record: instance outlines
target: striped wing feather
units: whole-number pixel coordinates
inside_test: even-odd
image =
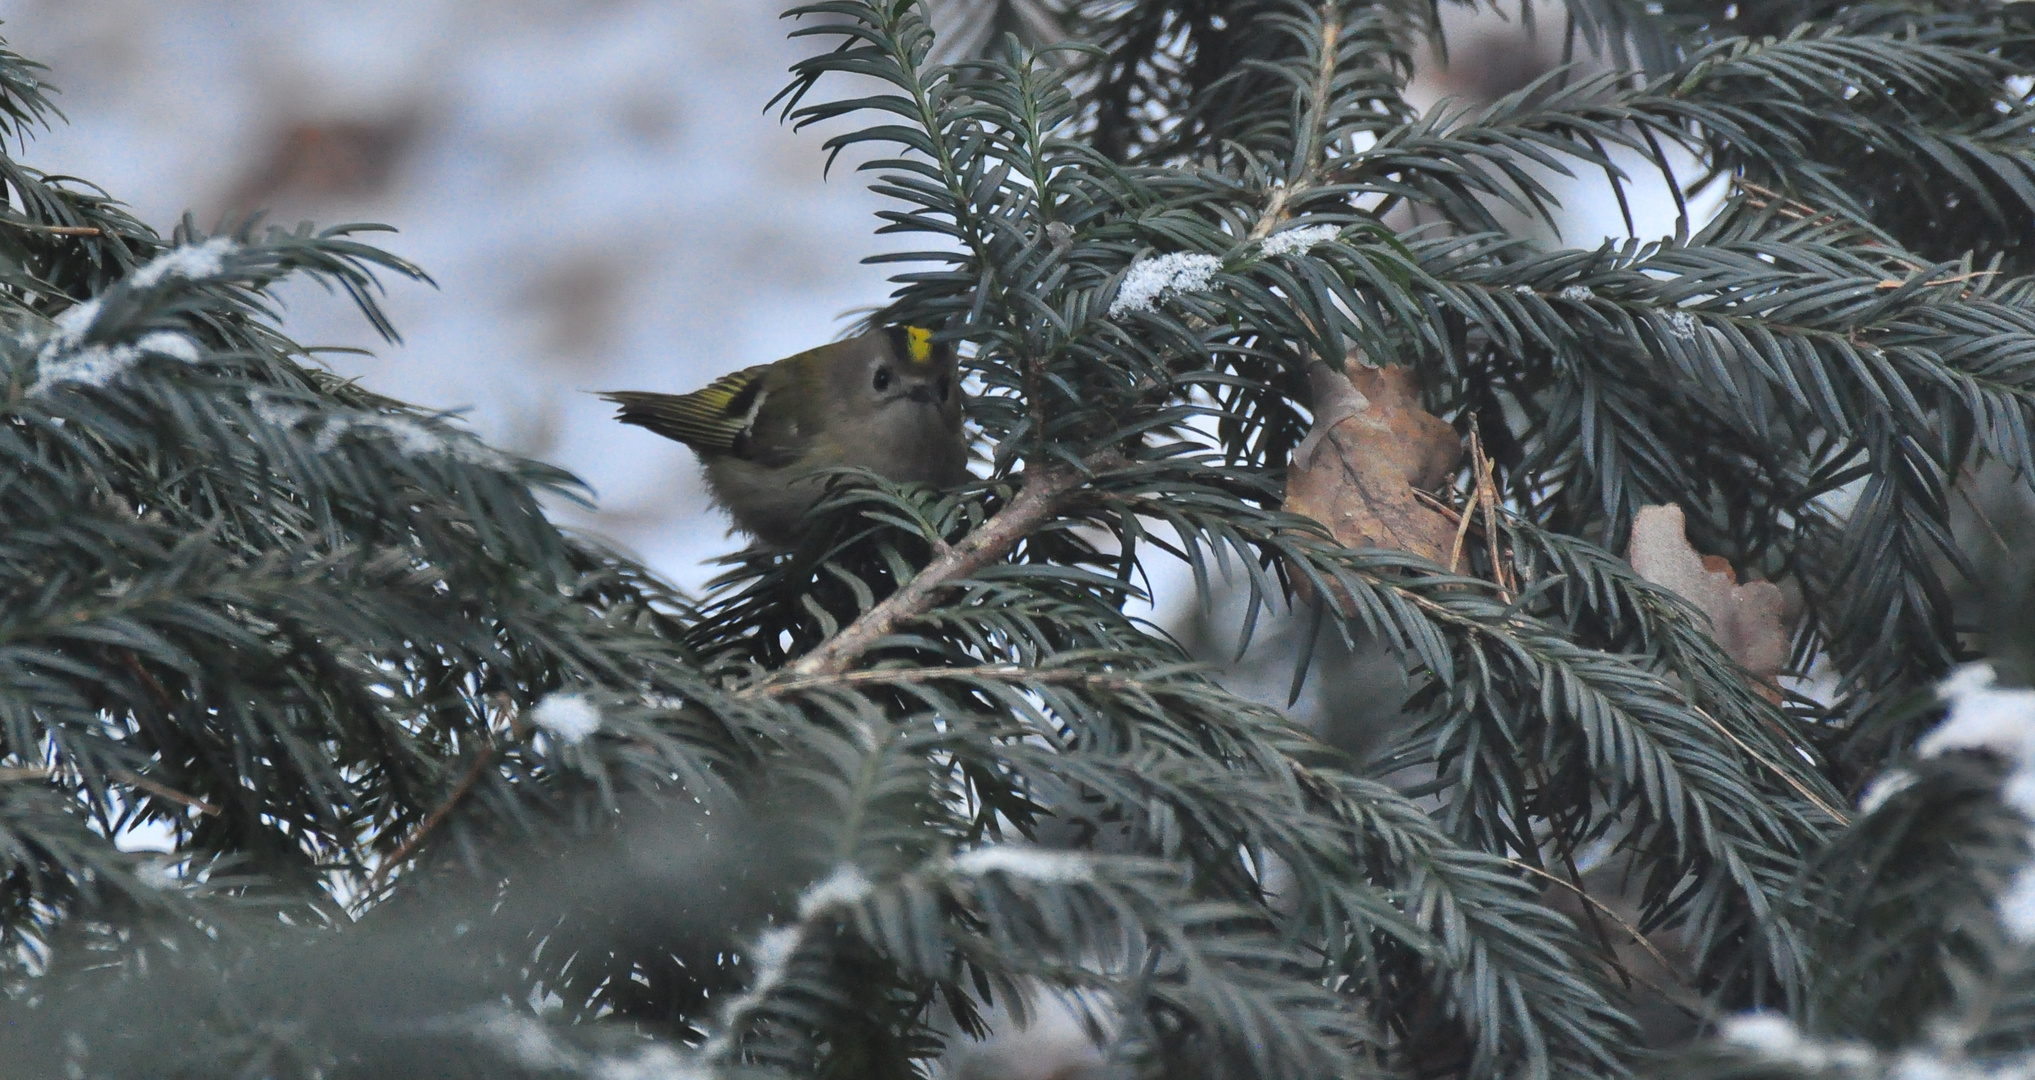
[[[628,391],[603,393],[599,396],[620,406],[616,419],[686,444],[700,452],[722,454],[740,453],[742,437],[752,421],[750,411],[762,389],[762,376],[768,365],[755,367],[726,375],[701,390],[681,395]]]

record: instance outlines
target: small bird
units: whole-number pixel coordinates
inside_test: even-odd
[[[616,418],[688,445],[701,457],[710,490],[738,527],[770,547],[791,547],[799,517],[823,495],[826,468],[863,468],[890,480],[951,486],[967,479],[967,443],[962,434],[963,408],[956,356],[951,345],[934,343],[930,329],[894,325],[723,376],[701,390],[681,395],[626,391],[600,395],[621,406]]]

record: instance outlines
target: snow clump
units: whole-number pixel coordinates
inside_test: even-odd
[[[1321,244],[1336,240],[1341,228],[1330,223],[1285,230],[1268,237],[1261,243],[1261,253],[1267,257],[1304,253]]]
[[[1137,261],[1129,268],[1108,311],[1109,317],[1116,318],[1131,312],[1152,311],[1157,300],[1182,294],[1206,291],[1210,286],[1214,274],[1221,269],[1222,262],[1218,257],[1200,253],[1182,252]]]
[[[601,727],[603,718],[600,709],[583,695],[575,693],[553,693],[541,700],[532,711],[531,718],[535,725],[553,738],[566,745],[576,745]]]
[[[223,271],[225,257],[238,245],[229,237],[220,236],[199,244],[176,247],[158,256],[137,270],[127,279],[131,286],[138,289],[152,288],[166,278],[173,276],[189,279],[200,279],[218,276]]]
[[[859,902],[873,890],[873,883],[854,865],[844,863],[837,867],[829,877],[807,888],[800,896],[797,907],[800,920],[809,920],[829,909]]]
[[[37,378],[28,390],[28,396],[39,397],[58,385],[71,384],[103,388],[147,356],[155,356],[195,365],[202,355],[197,343],[183,334],[161,330],[147,334],[132,343],[82,345],[82,340],[98,310],[97,300],[74,306],[56,319],[56,332],[37,354]]]
[[[1946,719],[1920,741],[1916,750],[1923,759],[1958,750],[1980,750],[1992,752],[2012,763],[2013,769],[2001,788],[2001,798],[2035,824],[2035,689],[1997,689],[1995,670],[1987,663],[1961,667],[1938,686],[1938,695],[1950,705]],[[2035,862],[2023,867],[1996,902],[2005,929],[2018,943],[2035,943]]]
[[[1769,1061],[1794,1065],[1806,1070],[1820,1071],[1835,1068],[1859,1069],[1871,1065],[1874,1055],[1866,1048],[1852,1043],[1820,1040],[1805,1036],[1785,1017],[1771,1013],[1754,1013],[1726,1019],[1719,1033],[1726,1043],[1752,1052]]]
[[[991,872],[1001,872],[1030,881],[1045,884],[1077,884],[1093,880],[1093,866],[1087,857],[1078,853],[1048,850],[1016,845],[1004,844],[977,848],[955,857],[952,866],[960,873],[975,876]]]

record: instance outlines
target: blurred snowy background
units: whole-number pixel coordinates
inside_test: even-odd
[[[806,44],[790,42],[773,0],[0,0],[0,31],[17,51],[47,64],[69,123],[37,139],[21,156],[31,165],[96,181],[165,233],[187,209],[204,228],[265,208],[276,223],[378,221],[402,230],[382,242],[432,273],[440,288],[392,281],[388,305],[405,341],[383,346],[344,302],[310,287],[289,293],[288,331],[304,344],[368,347],[373,355],[332,354],[326,362],[377,391],[436,409],[460,409],[486,440],[569,469],[592,485],[599,509],[557,506],[562,521],[617,544],[692,591],[714,574],[704,561],[740,546],[707,503],[695,460],[686,448],[613,422],[590,390],[691,390],[725,371],[770,360],[838,336],[852,310],[880,304],[890,292],[882,271],[859,260],[902,241],[874,236],[878,200],[845,161],[823,179],[820,134],[795,135],[763,109]],[[1524,37],[1514,0],[1503,14],[1450,8],[1452,64],[1426,70],[1411,95],[1424,107],[1446,96],[1480,102],[1521,87],[1558,60],[1560,9],[1543,4],[1538,39]],[[1399,699],[1365,689],[1398,676],[1392,663],[1371,672],[1327,668],[1298,710],[1323,726],[1364,728]],[[1155,574],[1160,618],[1211,659],[1230,661],[1239,612],[1190,613],[1184,575]],[[1565,241],[1586,247],[1625,232],[1614,201],[1595,176],[1574,183],[1550,177],[1568,207]],[[1291,665],[1256,661],[1291,649],[1290,628],[1272,626],[1230,677],[1237,689],[1284,705]],[[1640,236],[1672,232],[1674,211],[1662,188],[1636,198]]]
[[[883,273],[858,261],[871,251],[874,198],[843,169],[823,183],[818,138],[795,136],[762,110],[798,54],[771,4],[740,0],[0,0],[1,31],[15,50],[49,65],[68,124],[36,140],[22,157],[31,165],[96,181],[165,233],[189,209],[204,228],[266,208],[276,223],[378,221],[401,229],[382,243],[426,268],[440,288],[392,282],[388,305],[405,342],[383,346],[345,303],[313,288],[290,292],[289,331],[304,344],[372,347],[374,356],[332,355],[329,364],[376,390],[434,408],[459,409],[490,442],[570,469],[594,486],[599,513],[561,506],[563,520],[620,544],[688,587],[711,575],[701,560],[736,546],[710,510],[689,450],[609,420],[612,409],[585,391],[626,388],[688,391],[723,371],[782,356],[836,336],[846,310],[883,301]]]
[[[775,2],[735,0],[0,0],[0,32],[21,53],[47,64],[69,123],[37,139],[23,156],[30,165],[99,182],[165,233],[187,209],[206,227],[264,208],[278,224],[380,221],[402,230],[383,242],[432,273],[440,288],[392,282],[389,306],[405,342],[383,346],[345,304],[311,288],[290,293],[289,330],[302,343],[373,348],[373,356],[332,355],[327,362],[378,391],[434,408],[461,409],[487,440],[571,470],[592,484],[600,509],[558,508],[564,521],[614,541],[688,588],[712,575],[701,561],[736,546],[707,504],[695,461],[684,447],[609,421],[610,409],[586,391],[619,388],[688,391],[724,371],[776,358],[837,336],[850,310],[882,303],[889,286],[861,257],[897,243],[873,236],[878,201],[846,167],[823,180],[818,135],[795,135],[762,109],[804,46],[786,40]],[[1521,85],[1551,61],[1554,34],[1524,46],[1515,19],[1461,18],[1452,72],[1423,82],[1420,97],[1486,97]],[[1606,198],[1583,198],[1576,242],[1621,229]],[[1672,228],[1659,213],[1648,234]]]

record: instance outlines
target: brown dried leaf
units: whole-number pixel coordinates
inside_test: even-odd
[[[1725,652],[1771,688],[1775,686],[1773,677],[1785,667],[1791,649],[1785,623],[1787,600],[1781,588],[1767,580],[1739,584],[1737,575],[1726,559],[1698,554],[1687,541],[1685,512],[1677,505],[1642,506],[1634,519],[1629,550],[1630,561],[1642,578],[1672,590],[1705,612],[1711,620],[1713,635]]]
[[[1320,362],[1310,368],[1317,421],[1294,455],[1287,482],[1286,509],[1322,521],[1336,540],[1348,547],[1383,547],[1407,551],[1445,565],[1449,560],[1457,523],[1416,497],[1415,490],[1439,488],[1455,472],[1463,446],[1452,426],[1422,410],[1410,370],[1389,366],[1373,368],[1351,361],[1341,373]]]

